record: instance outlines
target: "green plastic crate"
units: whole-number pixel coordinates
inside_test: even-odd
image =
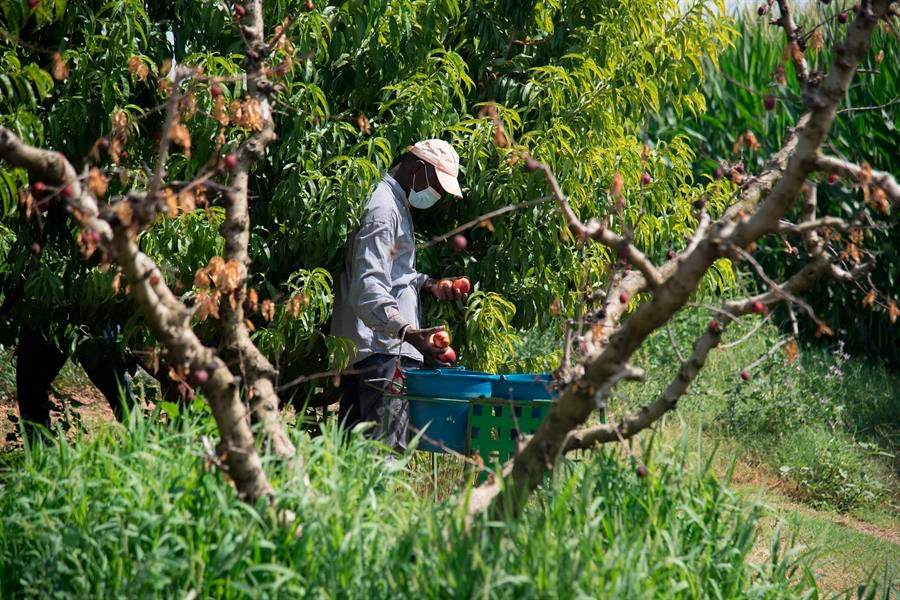
[[[486,467],[492,470],[508,461],[517,449],[517,441],[520,436],[534,434],[554,403],[550,400],[518,400],[514,401],[490,398],[469,399],[467,433],[469,453],[479,453]],[[479,478],[485,478],[484,473]]]

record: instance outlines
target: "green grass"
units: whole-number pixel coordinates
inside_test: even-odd
[[[306,467],[271,464],[278,491],[277,507],[293,510],[299,518],[289,525],[279,520],[275,510],[241,504],[223,474],[206,468],[200,437],[212,434],[212,423],[203,409],[167,425],[135,413],[126,428],[112,423],[91,435],[7,455],[0,477],[0,596],[182,596],[195,592],[201,597],[427,597],[794,597],[815,587],[801,562],[784,556],[757,566],[747,560],[757,540],[758,507],[737,497],[710,471],[710,461],[688,461],[687,443],[643,454],[651,473],[642,479],[618,452],[599,452],[587,460],[567,463],[517,520],[510,522],[477,521],[467,533],[457,498],[436,501],[428,490],[428,469],[395,469],[385,464],[376,445],[357,439],[340,449],[336,432],[328,427],[321,437],[294,436]]]
[[[743,456],[763,465],[771,473],[791,481],[795,498],[815,507],[845,512],[873,506],[897,506],[900,447],[900,408],[896,390],[900,388],[900,376],[872,360],[849,357],[837,343],[830,349],[817,346],[801,347],[799,357],[791,364],[779,350],[750,371],[750,381],[743,381],[739,374],[777,344],[781,334],[773,325],[765,324],[745,342],[730,349],[724,346],[743,337],[756,323],[751,320],[737,323],[725,336],[722,347],[711,354],[703,371],[678,406],[676,419],[685,418],[690,427],[701,427],[713,439],[734,441]],[[620,385],[611,403],[612,412],[620,412],[651,401],[676,373],[678,360],[665,331],[651,338],[634,361],[649,373],[646,383]],[[683,355],[689,354],[691,340],[705,328],[709,316],[700,313],[681,317],[673,323],[673,333]]]

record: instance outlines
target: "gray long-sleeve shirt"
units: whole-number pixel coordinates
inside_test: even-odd
[[[420,289],[428,277],[415,271],[415,243],[412,219],[406,195],[397,182],[389,175],[385,175],[366,203],[359,228],[350,241],[344,269],[340,278],[331,329],[333,335],[347,337],[353,341],[358,351],[352,362],[357,362],[373,354],[398,354],[399,332],[405,325],[420,329]],[[422,354],[408,343],[403,343],[400,354],[421,361]]]

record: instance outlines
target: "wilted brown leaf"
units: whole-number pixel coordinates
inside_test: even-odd
[[[810,43],[809,47],[815,51],[821,50],[824,46],[824,35],[820,29],[816,29],[813,33],[810,39]]]
[[[128,129],[129,122],[127,113],[123,110],[119,110],[112,114],[112,124],[113,136],[123,142],[127,141],[129,132]]]
[[[162,189],[163,196],[167,209],[167,216],[170,218],[175,218],[178,214],[178,205],[175,193],[173,191],[169,186]]]
[[[276,309],[275,303],[268,299],[266,299],[261,303],[260,308],[260,314],[267,322],[271,322],[274,318]]]
[[[900,315],[900,309],[897,305],[895,301],[892,300],[889,304],[888,309],[889,319],[892,324],[896,323],[897,320]]]
[[[179,122],[174,122],[169,130],[168,137],[172,142],[181,147],[184,155],[189,158],[191,155],[191,137],[185,125]]]
[[[786,359],[788,364],[793,364],[796,360],[799,353],[799,347],[796,339],[792,338],[785,344],[784,348]]]
[[[189,213],[194,211],[196,207],[195,196],[192,190],[184,191],[184,190],[178,193],[178,204],[182,211],[186,213]]]
[[[248,312],[252,312],[256,310],[258,305],[258,294],[256,290],[252,288],[250,288],[247,293],[245,310]]]
[[[105,176],[95,167],[90,169],[87,180],[87,186],[91,193],[98,199],[103,197],[106,193],[108,188],[109,178]]]
[[[357,126],[361,134],[368,136],[371,135],[371,127],[368,119],[365,114],[359,113],[356,119]]]
[[[112,287],[115,295],[119,294],[122,287],[122,283],[124,278],[123,274],[121,272],[117,272],[113,278]]]
[[[51,57],[51,74],[53,78],[60,81],[68,79],[70,73],[66,61],[64,60],[59,52],[54,52]]]
[[[823,335],[829,336],[833,336],[835,334],[828,325],[823,322],[819,321],[815,332],[815,337],[820,337]]]
[[[859,181],[861,185],[869,185],[872,181],[872,175],[873,173],[871,165],[867,162],[863,161],[860,171]]]
[[[128,227],[131,225],[133,217],[133,210],[128,202],[129,201],[121,201],[116,206],[115,212],[121,223],[124,227]]]
[[[34,203],[34,198],[27,188],[23,188],[19,190],[19,202],[20,206],[25,213],[26,219],[30,219]]]
[[[881,187],[875,187],[872,193],[871,202],[873,207],[882,213],[886,214],[889,212],[890,206],[886,193]]]
[[[552,300],[549,308],[551,315],[556,316],[560,314],[561,310],[561,304],[559,298],[554,296]]]
[[[870,307],[874,305],[876,300],[876,293],[874,289],[871,289],[862,300],[862,305],[865,307]]]
[[[609,189],[610,195],[614,198],[620,198],[623,192],[624,188],[624,177],[620,171],[617,171],[613,176],[611,184]]]
[[[783,86],[787,84],[785,69],[783,65],[779,65],[773,72],[773,80],[779,85]]]
[[[142,81],[146,80],[149,73],[149,69],[143,60],[137,56],[133,56],[129,58],[127,65],[128,70]]]
[[[875,61],[876,65],[881,65],[884,59],[885,54],[883,50],[879,50],[875,57]]]
[[[185,120],[189,120],[195,116],[197,108],[196,103],[196,94],[193,90],[186,93],[179,101],[179,110],[182,116]]]

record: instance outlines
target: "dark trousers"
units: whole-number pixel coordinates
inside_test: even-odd
[[[31,430],[29,423],[50,427],[50,408],[49,393],[51,385],[67,359],[67,354],[53,343],[46,341],[42,335],[23,325],[20,331],[17,358],[16,377],[17,397],[21,419],[26,421],[26,430]],[[112,357],[102,356],[93,351],[90,356],[77,357],[91,381],[104,395],[117,418],[121,420],[123,416],[122,395],[128,404],[133,404],[130,383],[122,370],[116,369]]]
[[[339,416],[342,426],[348,430],[363,422],[374,422],[374,426],[366,432],[369,437],[380,440],[396,451],[403,452],[407,446],[408,402],[401,398],[385,396],[398,368],[398,359],[397,355],[374,354],[355,364],[341,378],[341,397],[339,407]],[[416,368],[421,366],[420,362],[407,357],[401,357],[399,364],[402,368]]]

